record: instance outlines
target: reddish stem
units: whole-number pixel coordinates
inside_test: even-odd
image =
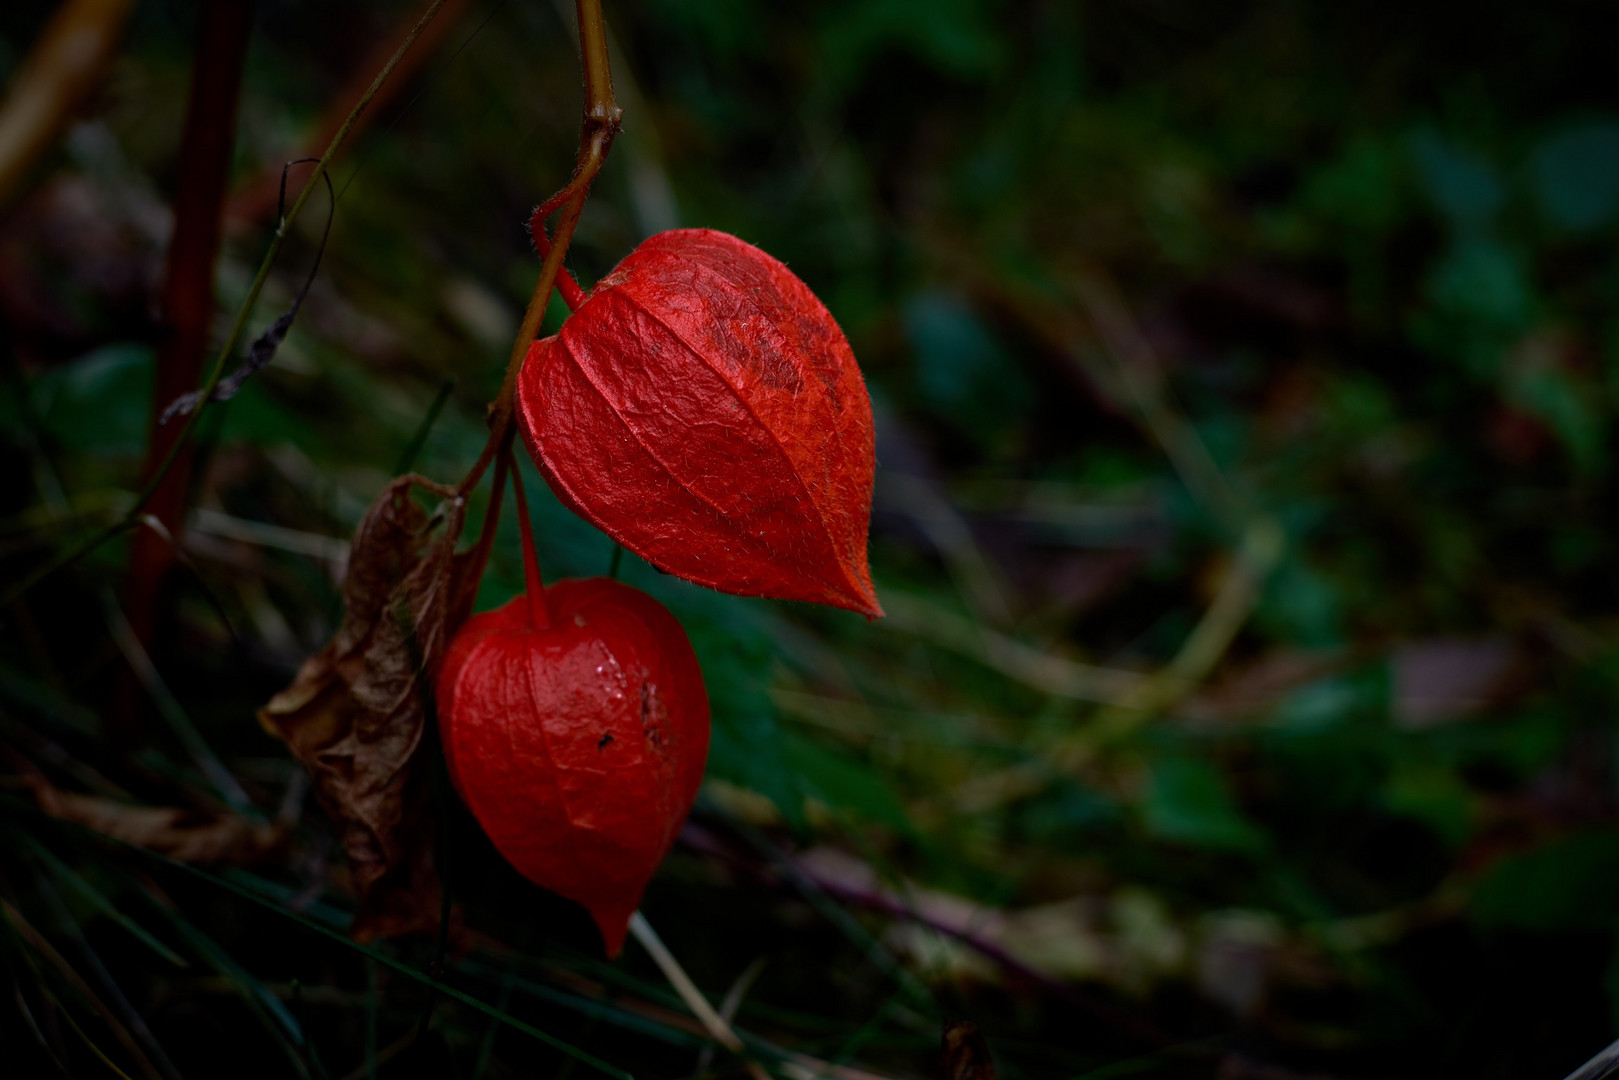
[[[531,218],[529,227],[533,243],[542,261],[550,251],[550,244],[545,227],[545,219],[566,200],[568,192],[565,188],[550,200],[536,208]],[[564,268],[559,268],[556,284],[557,289],[570,311],[575,311],[585,299],[585,294],[571,273]]]
[[[552,623],[536,554],[527,502],[518,467],[514,459],[510,464],[510,472],[513,485],[521,534],[530,629],[548,629]]]
[[[169,534],[143,528],[132,536],[125,604],[137,641],[150,646],[158,632],[176,558],[174,544],[183,537],[193,458],[189,444],[173,450],[188,429],[181,423],[159,424],[160,415],[171,400],[196,387],[204,361],[214,312],[214,280],[243,65],[253,23],[254,5],[246,0],[210,0],[199,7],[195,54],[174,199],[175,222],[168,255],[162,298],[163,335],[158,349],[150,433],[143,479],[160,478],[146,506]],[[138,692],[124,679],[115,691],[116,710],[125,726],[132,727]],[[166,473],[161,471],[172,452],[175,456]]]

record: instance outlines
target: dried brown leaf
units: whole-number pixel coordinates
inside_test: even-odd
[[[353,933],[362,938],[429,930],[437,926],[441,892],[430,854],[432,830],[420,753],[432,694],[421,673],[435,671],[454,624],[467,608],[466,597],[477,581],[477,559],[454,555],[466,506],[451,490],[411,474],[393,481],[370,508],[354,536],[344,589],[346,613],[337,633],[258,714],[265,727],[283,740],[310,772],[323,807],[339,823],[360,908]],[[437,511],[430,514],[412,495],[418,487],[445,499]]]
[[[253,863],[280,845],[284,838],[283,827],[254,822],[235,814],[217,814],[190,808],[141,806],[100,797],[62,791],[32,769],[25,772],[22,781],[31,789],[40,808],[48,814],[181,861],[200,863],[222,862]]]

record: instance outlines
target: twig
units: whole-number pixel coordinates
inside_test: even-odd
[[[161,302],[162,334],[157,354],[143,478],[154,478],[160,467],[165,471],[146,499],[152,514],[171,537],[183,535],[185,504],[193,465],[190,447],[181,445],[184,430],[167,426],[171,402],[196,387],[207,350],[215,306],[214,274],[222,232],[222,212],[235,138],[237,107],[255,6],[250,0],[205,0],[198,12],[191,78],[173,201],[175,222],[169,246]],[[125,594],[130,625],[142,646],[151,643],[175,560],[175,547],[156,530],[138,532],[131,539]],[[126,725],[135,710],[134,696],[125,677],[115,695],[115,710]]]
[[[192,511],[188,520],[188,530],[245,544],[295,553],[328,562],[340,570],[347,560],[350,548],[349,541],[337,537],[291,529],[282,526],[240,518],[207,508],[197,508]]]
[[[1090,745],[1123,738],[1145,719],[1182,701],[1217,665],[1252,610],[1262,586],[1282,554],[1284,539],[1280,526],[1271,518],[1259,517],[1248,525],[1234,560],[1210,606],[1169,664],[1144,680],[1128,698],[1098,716],[1086,729],[1069,737],[1069,746]]]
[[[393,79],[374,96],[371,109],[367,110],[351,130],[351,135],[363,131],[379,110],[386,107],[435,53],[469,4],[469,0],[448,0],[434,21],[418,39],[417,45],[396,67]],[[334,107],[323,116],[319,126],[303,145],[311,150],[326,144],[347,119],[339,103],[355,100],[367,91],[366,72],[374,72],[389,59],[388,42],[399,39],[396,33],[381,40],[356,68],[352,79],[333,99]],[[226,217],[236,224],[255,221],[269,213],[276,204],[278,171],[272,168],[247,181],[232,194],[226,209]],[[400,33],[407,32],[417,19],[408,13],[401,21]]]
[[[1076,291],[1096,334],[1113,361],[1118,387],[1128,396],[1144,427],[1160,446],[1190,492],[1226,524],[1241,518],[1237,498],[1195,427],[1172,406],[1162,375],[1162,366],[1152,346],[1107,276],[1094,267],[1076,276]]]
[[[1262,516],[1249,525],[1237,554],[1213,602],[1172,660],[1155,674],[1144,678],[1124,697],[1029,762],[974,779],[951,794],[950,805],[957,812],[980,812],[1041,790],[1052,778],[1084,769],[1101,749],[1123,740],[1147,720],[1181,702],[1214,669],[1250,613],[1263,583],[1283,553],[1283,535],[1278,523]]]
[[[434,0],[370,85],[331,140],[302,189],[278,227],[223,344],[199,393],[205,402],[212,396],[239,344],[286,235],[308,201],[329,164],[380,89],[447,0]],[[196,430],[206,410],[200,408],[189,414],[166,455],[124,518],[74,544],[12,586],[0,601],[2,609],[48,576],[132,527],[133,520],[149,501]]]
[[[143,1051],[136,1039],[78,973],[44,936],[25,919],[21,912],[8,901],[0,899],[0,914],[15,933],[52,967],[100,1014],[103,1021],[117,1039],[135,1060],[144,1074],[154,1080],[164,1080],[163,1075]]]
[[[877,489],[878,501],[903,513],[917,525],[943,557],[952,575],[980,618],[997,625],[1008,626],[1013,622],[1012,610],[1001,575],[979,546],[962,514],[934,483],[922,477],[889,470],[881,476]]]
[[[739,1056],[745,1055],[745,1049],[740,1039],[722,1016],[714,1010],[642,914],[637,910],[630,918],[629,931],[647,951],[682,1000],[715,1040]],[[769,1075],[758,1063],[744,1057],[745,1067],[754,1080],[769,1080]]]
[[[479,458],[458,488],[463,496],[472,490],[500,451],[512,428],[517,375],[539,330],[591,186],[602,167],[622,123],[623,112],[613,95],[606,29],[599,0],[576,0],[585,95],[581,136],[574,177],[545,205],[560,208],[558,224],[516,337],[499,394],[490,409],[490,436]]]
[[[1619,1072],[1619,1041],[1615,1041],[1567,1077],[1566,1080],[1606,1080]]]

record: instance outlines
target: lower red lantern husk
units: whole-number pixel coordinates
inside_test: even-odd
[[[438,680],[437,701],[445,757],[453,783],[499,852],[528,879],[588,908],[600,930],[609,955],[617,955],[645,888],[672,844],[698,792],[709,743],[709,705],[696,657],[679,622],[653,597],[607,578],[592,578],[541,587],[538,605],[526,593],[494,611],[471,617],[452,641]]]

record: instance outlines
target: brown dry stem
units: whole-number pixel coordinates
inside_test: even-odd
[[[576,0],[585,95],[580,145],[574,174],[569,183],[548,201],[561,206],[557,227],[514,343],[500,391],[490,408],[490,435],[481,455],[457,489],[463,494],[470,492],[510,438],[514,412],[517,375],[541,325],[593,181],[599,173],[621,127],[623,112],[613,94],[607,36],[600,0]]]

